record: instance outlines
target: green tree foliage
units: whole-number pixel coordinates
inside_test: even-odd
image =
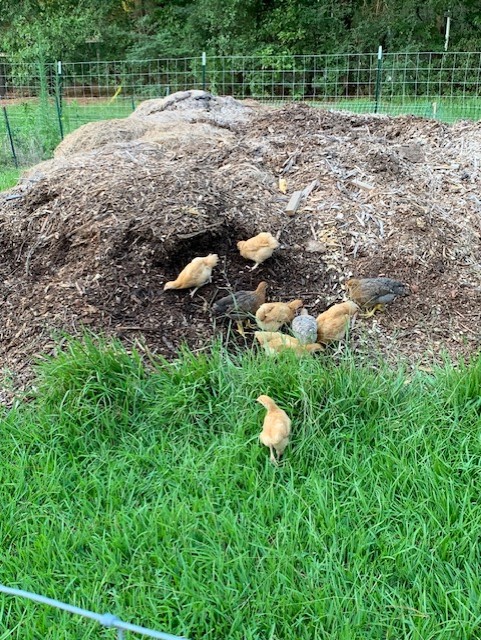
[[[119,36],[125,38],[129,31],[130,24],[128,6],[118,0],[104,0],[100,2],[92,0],[24,0],[20,2],[13,0],[2,0],[0,16],[1,49],[13,61],[26,61],[63,59],[68,60],[81,59],[87,56],[94,57],[92,48],[94,40],[100,45],[102,56],[117,55],[121,49],[118,40]]]
[[[67,60],[128,58],[133,59],[197,55],[201,50],[220,55],[240,54],[248,55],[354,52],[373,51],[381,43],[386,51],[403,50],[443,50],[447,11],[451,12],[450,50],[479,50],[481,43],[481,16],[478,0],[323,0],[21,0],[2,0],[0,17],[1,49],[12,61],[29,60]]]

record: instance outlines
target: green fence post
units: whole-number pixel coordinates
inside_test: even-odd
[[[55,97],[57,113],[60,133],[62,141],[64,139],[64,135],[62,117],[63,102],[62,101],[63,75],[62,77],[62,62],[57,60],[56,71],[56,93]]]
[[[206,89],[206,51],[202,52],[202,88],[205,92]]]
[[[375,93],[375,108],[373,112],[378,113],[379,108],[380,94],[381,87],[382,67],[382,46],[380,45],[378,49],[377,66],[376,82]]]
[[[18,160],[16,155],[13,137],[9,122],[9,118],[8,118],[6,106],[3,106],[3,111],[7,130],[11,149],[12,154],[14,162],[16,168],[18,168]]]

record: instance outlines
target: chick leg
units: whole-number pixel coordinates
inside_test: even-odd
[[[237,321],[237,330],[240,335],[245,338],[245,333],[242,321]]]
[[[199,287],[195,287],[190,293],[190,297],[192,298],[197,290],[198,290]]]
[[[251,269],[251,271],[253,271],[259,267],[259,263],[256,263]]]
[[[362,315],[362,317],[367,318],[372,317],[375,313],[377,310],[383,312],[385,311],[385,305],[383,304],[376,304],[371,310]]]
[[[274,455],[273,448],[270,444],[269,446],[270,452],[270,460],[274,465],[278,466],[278,462]]]

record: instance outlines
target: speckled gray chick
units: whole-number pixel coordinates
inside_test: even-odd
[[[293,335],[298,339],[300,343],[305,345],[315,343],[317,340],[317,325],[316,318],[308,314],[307,309],[302,309],[299,315],[294,318],[291,325]]]

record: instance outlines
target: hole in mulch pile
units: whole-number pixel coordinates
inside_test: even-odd
[[[34,355],[52,350],[55,330],[77,333],[85,327],[119,336],[128,344],[140,340],[152,350],[172,358],[183,340],[200,349],[213,335],[214,327],[210,309],[213,300],[226,294],[226,290],[254,288],[261,279],[268,282],[268,300],[302,299],[314,315],[343,298],[343,282],[347,277],[389,275],[411,285],[411,295],[394,302],[383,315],[357,322],[352,338],[352,348],[380,351],[393,360],[402,355],[413,361],[439,359],[444,350],[454,356],[473,354],[479,348],[481,311],[481,204],[480,193],[481,125],[464,122],[452,126],[409,116],[395,118],[323,111],[298,103],[278,109],[205,96],[203,92],[182,92],[181,97],[144,103],[132,117],[112,125],[112,141],[103,133],[96,138],[95,127],[81,128],[65,140],[57,157],[32,168],[14,189],[0,196],[0,273],[3,285],[0,355],[5,368],[27,380]],[[213,282],[200,289],[192,299],[185,291],[163,291],[164,282],[173,278],[194,256],[217,252],[221,258],[213,273]],[[237,251],[236,242],[266,230],[279,237],[280,249],[254,272]],[[318,182],[292,218],[284,212],[291,194],[312,184]],[[278,190],[279,175],[287,181],[287,194]]]

